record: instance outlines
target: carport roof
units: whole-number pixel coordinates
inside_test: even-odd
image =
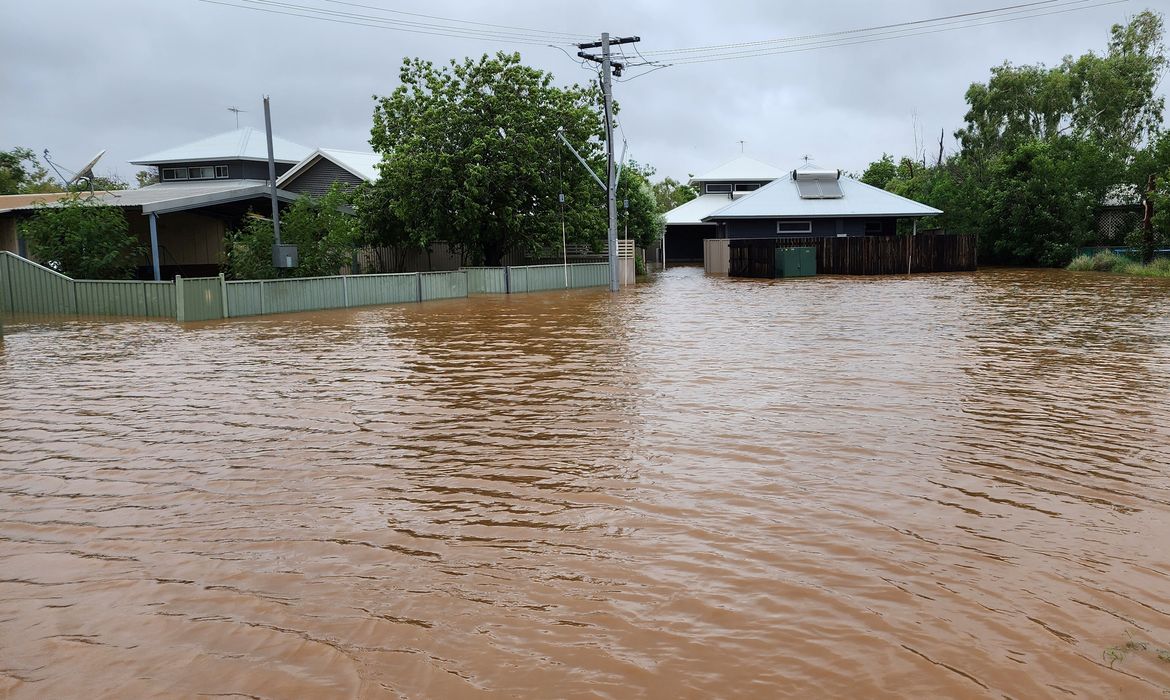
[[[123,207],[140,207],[143,214],[161,214],[194,209],[242,200],[267,197],[270,190],[267,182],[259,180],[231,180],[225,181],[162,183],[141,188],[95,193],[93,199],[96,204]],[[0,211],[32,210],[39,205],[35,202],[2,208],[5,204],[0,201]],[[298,198],[297,194],[277,189],[278,198],[284,201],[292,201]],[[61,197],[57,196],[51,201],[40,200],[45,205],[54,207]],[[82,198],[87,197],[87,193],[81,193]]]

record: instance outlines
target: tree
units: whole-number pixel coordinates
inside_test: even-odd
[[[623,237],[627,230],[636,247],[647,248],[660,240],[665,227],[665,222],[656,199],[654,190],[650,184],[650,178],[654,173],[654,169],[631,160],[622,170],[617,189],[617,201],[619,206],[618,231],[619,238]],[[630,203],[627,210],[624,206],[626,202]]]
[[[139,188],[159,183],[160,181],[158,167],[151,166],[147,168],[139,171],[135,174],[136,183]]]
[[[877,161],[871,162],[859,179],[862,182],[881,189],[885,189],[888,183],[897,176],[897,167],[894,163],[893,158],[889,154],[883,153],[882,157]]]
[[[59,190],[31,148],[16,147],[8,151],[0,151],[0,194],[36,193],[58,191]]]
[[[416,245],[444,239],[470,261],[498,265],[509,252],[532,252],[560,243],[560,195],[565,194],[565,225],[572,241],[587,241],[604,231],[604,199],[594,183],[573,161],[558,138],[558,129],[592,163],[599,162],[602,122],[598,113],[599,93],[595,87],[556,87],[550,74],[521,64],[519,54],[502,53],[452,63],[442,68],[421,59],[405,59],[400,72],[400,86],[389,96],[378,98],[370,143],[384,157],[379,184],[381,197]]]
[[[672,178],[667,177],[651,186],[659,213],[665,213],[685,203],[694,199],[698,196],[694,188],[689,185],[680,183]]]
[[[348,263],[360,240],[357,220],[350,205],[352,195],[338,182],[321,198],[299,197],[281,216],[282,242],[298,246],[298,268],[283,273],[272,265],[272,249],[275,239],[272,220],[250,215],[243,228],[229,233],[226,252],[228,272],[234,279],[269,279],[281,276],[309,277],[337,275],[342,267]]]
[[[119,208],[94,203],[88,199],[75,195],[51,205],[40,205],[31,217],[19,225],[20,234],[28,241],[31,254],[54,270],[76,279],[123,279],[132,278],[138,259],[146,252],[135,236],[131,235],[125,216]]]

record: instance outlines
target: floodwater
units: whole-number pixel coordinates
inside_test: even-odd
[[[996,271],[899,279],[727,280],[679,268],[616,298],[601,290],[531,294],[194,324],[8,319],[0,349],[0,696],[16,698],[238,697],[259,698],[1162,697],[1170,693],[1170,285],[1163,281],[1044,271]]]

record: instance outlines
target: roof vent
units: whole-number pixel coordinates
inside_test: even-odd
[[[841,175],[841,170],[822,170],[807,169],[792,171],[792,179],[796,183],[800,198],[805,199],[823,199],[842,198],[843,194],[838,181]]]

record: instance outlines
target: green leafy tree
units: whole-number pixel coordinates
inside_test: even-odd
[[[277,270],[272,264],[272,248],[275,238],[271,220],[250,215],[241,229],[229,232],[227,243],[227,272],[235,279],[269,279],[282,276],[305,277],[337,275],[342,267],[350,262],[353,251],[360,243],[359,227],[351,205],[352,194],[338,183],[320,198],[300,197],[281,215],[282,242],[298,246],[298,267],[291,270]]]
[[[685,203],[694,199],[698,196],[694,188],[689,185],[681,183],[669,177],[667,177],[651,186],[659,213],[665,213]]]
[[[897,168],[891,155],[884,153],[879,160],[871,162],[859,179],[862,182],[881,189],[886,189],[888,183],[897,176]]]
[[[0,151],[0,194],[36,193],[60,191],[33,151],[28,148],[16,147],[8,151]]]
[[[41,205],[19,228],[20,233],[28,242],[31,255],[58,272],[77,279],[125,279],[133,277],[137,260],[145,253],[145,249],[129,231],[128,223],[122,211],[117,207],[102,205],[80,196],[71,196],[52,205]]]
[[[139,171],[135,175],[136,184],[140,188],[159,183],[160,181],[158,169],[157,167],[152,166]]]
[[[649,179],[654,175],[654,169],[631,161],[622,170],[617,189],[617,200],[619,207],[619,239],[627,232],[637,247],[646,248],[660,240],[665,227],[665,222]],[[630,207],[624,207],[627,201]]]
[[[379,184],[380,199],[416,246],[443,239],[462,252],[467,261],[498,265],[509,252],[533,252],[560,244],[560,192],[565,193],[565,223],[571,241],[589,241],[604,233],[604,198],[557,138],[558,130],[592,163],[599,162],[602,123],[597,109],[599,97],[596,87],[556,87],[550,74],[521,64],[519,54],[500,53],[438,67],[420,59],[405,59],[400,72],[400,85],[391,95],[377,99],[370,143],[384,157]]]

